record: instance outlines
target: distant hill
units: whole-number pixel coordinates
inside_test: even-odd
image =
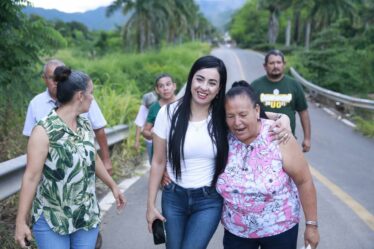
[[[82,13],[67,13],[59,11],[55,9],[47,9],[32,7],[24,7],[23,12],[27,14],[36,14],[48,20],[53,20],[58,19],[66,22],[77,21],[82,23],[92,30],[113,30],[117,25],[121,26],[128,20],[129,16],[123,16],[122,12],[119,10],[108,18],[105,14],[106,10],[106,7],[102,7]],[[195,0],[200,7],[201,11],[212,24],[220,30],[224,30],[224,26],[230,21],[232,13],[243,5],[246,0]]]
[[[101,7],[94,10],[89,11],[82,13],[67,13],[59,11],[55,9],[47,9],[31,7],[27,7],[23,9],[23,13],[30,14],[35,14],[40,16],[48,20],[54,20],[58,19],[65,22],[77,21],[82,23],[86,25],[89,29],[94,30],[112,30],[118,25],[122,26],[125,21],[127,21],[128,17],[126,17],[119,11],[116,12],[108,18],[105,13],[106,13],[106,7]]]

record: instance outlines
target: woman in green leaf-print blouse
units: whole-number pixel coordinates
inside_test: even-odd
[[[81,72],[73,71],[66,67],[62,66],[56,68],[54,73],[57,90],[57,98],[60,105],[57,109],[52,110],[49,115],[38,122],[30,137],[27,150],[27,166],[22,182],[16,226],[15,239],[22,248],[26,248],[27,241],[32,239],[31,231],[28,225],[28,215],[31,209],[32,217],[33,235],[36,240],[39,249],[47,249],[94,248],[98,232],[98,228],[100,221],[100,213],[95,192],[95,176],[99,177],[104,183],[110,187],[116,200],[117,208],[123,208],[126,201],[116,184],[105,169],[95,150],[93,131],[88,120],[79,115],[88,111],[93,98],[93,85],[88,76]]]

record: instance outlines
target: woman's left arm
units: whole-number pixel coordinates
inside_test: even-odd
[[[36,191],[39,182],[42,176],[42,173],[46,159],[48,154],[49,144],[49,140],[48,136],[46,132],[42,127],[38,125],[33,130],[29,139],[27,149],[27,165],[22,180],[22,184],[20,192],[18,209],[16,221],[15,240],[22,248],[26,248],[26,240],[31,241],[32,239],[31,231],[28,225],[29,214]]]
[[[310,244],[313,249],[316,248],[319,242],[319,236],[317,220],[317,204],[316,191],[307,161],[306,161],[300,147],[292,136],[287,144],[281,144],[280,147],[282,153],[283,159],[283,167],[286,173],[292,178],[296,185],[299,193],[301,204],[303,208],[305,219],[307,223],[304,235],[304,239],[305,245]]]
[[[119,210],[123,208],[126,204],[126,200],[124,196],[121,192],[117,185],[105,168],[103,163],[97,153],[96,155],[96,165],[95,170],[96,176],[106,184],[111,190],[113,194],[116,201],[117,209]]]

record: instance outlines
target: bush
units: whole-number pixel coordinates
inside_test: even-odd
[[[60,59],[75,70],[80,70],[89,74],[94,83],[94,94],[107,120],[109,127],[121,123],[131,124],[134,119],[139,107],[141,96],[146,92],[153,90],[155,76],[162,72],[170,73],[179,87],[186,81],[188,72],[193,62],[199,57],[209,53],[210,48],[208,43],[189,43],[176,46],[164,47],[159,51],[151,51],[141,54],[110,53],[101,57],[91,58],[87,54],[84,58],[77,48],[60,50],[54,57]],[[25,153],[27,139],[22,136],[22,131],[27,105],[33,96],[46,89],[40,78],[42,65],[38,64],[32,67],[33,72],[28,79],[27,86],[20,84],[9,84],[0,86],[0,115],[1,126],[0,147],[0,161],[8,160],[18,155]],[[14,81],[20,82],[19,73],[13,72]]]
[[[368,120],[363,119],[363,118],[356,116],[354,119],[356,123],[357,129],[364,135],[370,137],[374,137],[374,120],[373,118]]]

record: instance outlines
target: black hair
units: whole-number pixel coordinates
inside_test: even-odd
[[[225,65],[219,58],[212,56],[203,56],[195,61],[191,68],[189,73],[184,96],[177,102],[177,106],[171,118],[171,124],[168,147],[169,151],[168,158],[171,163],[172,167],[177,179],[181,179],[181,160],[184,160],[184,145],[186,133],[191,115],[191,105],[192,97],[191,90],[192,80],[196,72],[202,69],[209,68],[216,68],[220,76],[219,84],[220,88],[219,92],[210,105],[210,110],[211,118],[208,124],[208,131],[212,141],[215,146],[216,150],[215,166],[214,175],[211,185],[215,185],[219,174],[223,172],[227,161],[228,148],[227,135],[227,128],[225,118],[224,101],[227,77],[227,73]]]
[[[253,108],[254,107],[259,104],[260,110],[260,117],[263,118],[268,118],[264,110],[263,105],[259,100],[258,96],[255,91],[253,87],[247,82],[243,80],[239,80],[241,81],[237,81],[232,84],[232,88],[226,93],[226,100],[232,99],[236,96],[241,95],[245,95],[250,99],[253,104]]]
[[[284,55],[281,51],[276,49],[271,49],[273,50],[268,51],[266,55],[265,56],[265,60],[264,64],[266,65],[268,62],[268,60],[271,55],[280,56],[282,59],[283,64],[285,62]]]
[[[158,81],[161,79],[167,77],[171,79],[173,83],[173,79],[171,75],[167,73],[162,73],[156,76],[154,84],[157,89]]]
[[[73,71],[69,68],[65,66],[60,66],[55,69],[54,74],[54,79],[57,83],[57,99],[59,103],[63,104],[71,101],[75,93],[79,91],[86,91],[88,83],[90,79],[85,73],[77,71]]]

